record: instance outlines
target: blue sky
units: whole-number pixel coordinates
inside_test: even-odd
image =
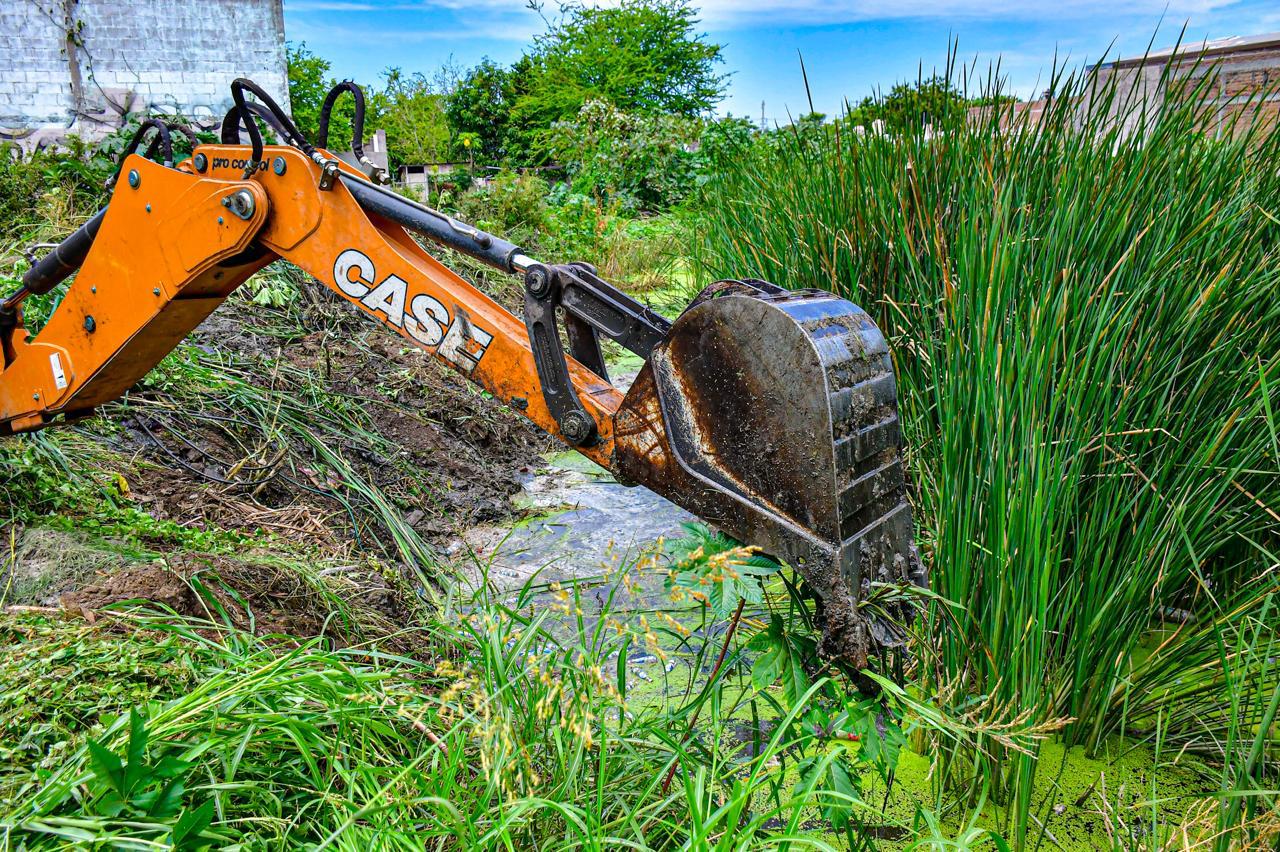
[[[731,72],[729,95],[719,111],[760,118],[762,100],[767,120],[781,122],[808,110],[798,56],[803,56],[817,110],[836,114],[845,98],[855,102],[876,88],[915,77],[922,62],[926,72],[944,63],[949,38],[959,39],[959,56],[983,70],[998,58],[1011,87],[1024,97],[1033,96],[1044,83],[1055,54],[1072,62],[1095,61],[1110,47],[1124,56],[1142,52],[1154,33],[1157,48],[1172,44],[1185,23],[1190,41],[1280,31],[1280,0],[890,0],[703,0],[701,25],[711,40],[725,45],[725,71]],[[387,65],[430,74],[447,60],[468,67],[486,56],[510,63],[545,25],[521,0],[285,0],[286,33],[332,62],[335,74],[373,84]]]

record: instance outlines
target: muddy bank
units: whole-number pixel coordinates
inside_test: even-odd
[[[519,488],[519,478],[531,472],[551,441],[513,412],[396,335],[322,296],[296,314],[235,302],[227,302],[196,331],[192,340],[205,354],[230,356],[250,383],[287,395],[290,391],[286,367],[317,383],[320,391],[357,407],[370,434],[338,439],[330,449],[343,455],[364,480],[385,494],[408,525],[429,542],[445,542],[475,524],[502,522],[516,512],[509,499]],[[269,435],[260,412],[238,411],[235,398],[189,400],[180,386],[157,395],[144,387],[134,398],[156,397],[163,405],[115,406],[107,413],[123,426],[119,450],[137,452],[147,463],[130,484],[134,498],[152,514],[184,524],[203,524],[249,532],[261,529],[339,549],[361,535],[360,520],[332,492],[341,490],[332,472],[317,461],[318,451],[283,433]]]

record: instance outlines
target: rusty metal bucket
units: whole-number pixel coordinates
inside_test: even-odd
[[[615,464],[620,473],[655,490],[741,540],[751,542],[797,569],[820,600],[823,623],[822,653],[864,668],[870,655],[902,644],[914,609],[908,596],[890,595],[890,605],[866,606],[875,583],[927,585],[916,547],[903,472],[895,383],[887,342],[865,312],[849,302],[822,291],[785,291],[763,282],[727,281],[710,286],[681,314],[635,380],[615,418]]]

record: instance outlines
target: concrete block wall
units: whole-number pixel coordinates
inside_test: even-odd
[[[288,108],[283,0],[0,0],[0,141],[15,141],[26,151],[65,143],[72,134],[91,141],[111,133],[133,112],[184,116],[204,127],[215,127],[231,104],[229,82],[242,75],[254,80]]]

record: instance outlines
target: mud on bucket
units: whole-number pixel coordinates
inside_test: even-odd
[[[676,320],[670,333],[638,375],[615,418],[616,468],[737,538],[752,542],[797,569],[820,598],[823,621],[822,653],[862,668],[873,653],[902,645],[915,607],[901,595],[888,596],[889,603],[871,604],[872,583],[927,585],[916,548],[903,474],[895,382],[887,342],[866,313],[852,303],[822,291],[786,291],[758,281],[724,281],[707,288]]]

